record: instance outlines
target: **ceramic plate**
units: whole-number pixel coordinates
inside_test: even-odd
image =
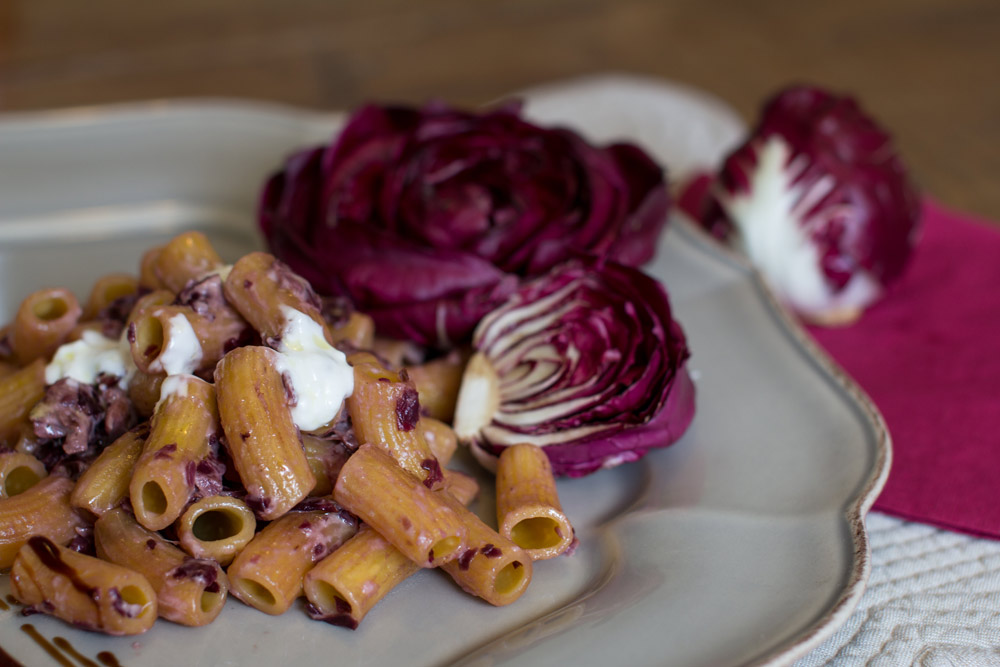
[[[846,619],[862,593],[870,565],[863,517],[888,474],[889,440],[878,415],[858,389],[826,360],[774,304],[751,270],[680,220],[674,220],[648,270],[666,283],[692,348],[699,409],[692,428],[677,444],[630,465],[558,485],[564,508],[576,525],[581,545],[574,556],[538,563],[529,592],[513,606],[497,609],[466,596],[438,572],[422,571],[394,590],[354,632],[310,621],[298,607],[281,617],[266,616],[231,600],[216,624],[199,630],[162,622],[139,638],[112,638],[86,633],[40,615],[22,618],[16,605],[0,613],[0,644],[9,655],[28,665],[56,664],[23,629],[27,622],[51,642],[60,636],[88,659],[108,650],[124,665],[154,665],[397,664],[655,664],[688,665],[787,664],[816,645]],[[135,271],[142,250],[188,228],[206,231],[226,259],[260,246],[252,221],[256,192],[264,176],[294,148],[328,138],[342,117],[253,104],[201,102],[148,104],[0,118],[0,320],[8,321],[22,296],[43,285],[69,285],[83,293],[97,276],[113,270]],[[571,124],[596,141],[630,138],[644,143],[675,175],[715,163],[742,131],[739,121],[719,103],[692,90],[631,78],[605,76],[526,92],[527,112],[543,122]],[[491,483],[476,509],[489,515]],[[10,591],[6,576],[1,578],[0,600]]]

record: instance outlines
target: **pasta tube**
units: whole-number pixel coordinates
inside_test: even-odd
[[[41,358],[24,367],[0,378],[0,445],[10,444],[17,439],[22,425],[26,423],[31,410],[45,395],[45,362]]]
[[[67,544],[89,525],[70,507],[69,498],[74,483],[66,477],[51,475],[19,494],[0,500],[0,570],[10,567],[19,549],[34,535],[44,536],[59,544]]]
[[[105,512],[95,524],[94,533],[96,550],[99,557],[142,574],[155,592],[158,614],[169,621],[188,626],[203,626],[214,620],[223,608],[228,590],[228,580],[218,563],[208,559],[192,558],[156,533],[143,528],[122,507]]]
[[[494,530],[455,498],[449,504],[462,520],[467,530],[466,547],[458,558],[441,566],[466,592],[481,598],[495,606],[504,606],[517,600],[527,588],[532,576],[532,559],[523,549]]]
[[[368,612],[396,586],[421,568],[407,557],[369,525],[362,525],[357,534],[320,562],[306,574],[303,587],[310,604],[307,608],[312,618],[354,630]],[[474,478],[452,471],[445,471],[445,488],[437,493],[450,492],[462,502],[469,502],[479,490]]]
[[[376,445],[363,444],[344,464],[334,490],[334,500],[369,524],[407,557],[422,567],[435,567],[458,556],[465,545],[465,527],[453,510],[415,477],[404,470],[387,454]]]
[[[131,325],[139,316],[148,311],[155,308],[172,304],[175,299],[175,294],[169,290],[165,289],[157,289],[141,296],[135,303],[127,321],[127,328],[131,329]]]
[[[138,368],[148,373],[166,373],[171,374],[183,372],[201,373],[212,369],[227,350],[240,340],[247,325],[240,315],[227,306],[216,304],[215,310],[205,310],[206,306],[198,306],[203,312],[197,312],[189,306],[171,305],[148,309],[133,318],[134,327],[129,329],[129,343],[133,358]]]
[[[218,417],[214,386],[191,375],[169,376],[164,382],[161,400],[152,418],[150,433],[135,467],[129,487],[129,494],[136,517],[140,524],[151,530],[160,530],[170,525],[183,511],[194,489],[195,467],[212,452],[210,442],[218,436]]]
[[[336,344],[345,342],[358,349],[370,349],[373,343],[375,330],[374,321],[370,316],[357,312],[352,312],[345,323],[336,326],[330,325],[331,343]]]
[[[114,635],[130,635],[139,634],[149,629],[155,621],[157,614],[156,595],[149,582],[140,574],[121,566],[58,546],[45,537],[34,536],[19,551],[10,573],[13,594],[18,601],[39,611],[49,613],[78,627]]]
[[[163,249],[162,245],[147,249],[143,254],[140,261],[139,272],[139,285],[143,288],[153,290],[158,290],[165,289],[165,286],[156,273],[156,267],[160,254]]]
[[[446,422],[452,421],[464,370],[466,359],[457,352],[420,365],[408,366],[407,371],[410,378],[414,383],[418,392],[421,408],[424,414]]]
[[[274,346],[280,340],[286,324],[283,306],[303,313],[323,327],[325,339],[332,344],[333,340],[328,325],[322,316],[318,298],[309,284],[286,265],[267,253],[256,252],[245,255],[234,264],[224,283],[224,290],[226,298],[260,335],[265,344]]]
[[[375,444],[391,455],[401,467],[423,481],[430,488],[438,488],[442,480],[440,464],[431,451],[421,429],[417,428],[420,419],[417,392],[413,385],[398,374],[386,368],[371,353],[356,353],[347,358],[354,370],[354,390],[345,402],[358,442]]]
[[[333,487],[342,466],[351,453],[343,444],[319,437],[313,434],[303,433],[302,438],[303,447],[307,460],[316,480],[316,484],[310,495],[320,496],[332,493]]]
[[[161,284],[175,293],[181,291],[189,281],[199,278],[223,266],[222,260],[203,233],[195,231],[191,231],[176,236],[159,250],[155,256],[154,273]]]
[[[136,293],[139,285],[137,278],[131,275],[122,273],[115,273],[106,275],[98,279],[94,284],[83,308],[81,320],[91,320],[97,317],[103,309],[119,298]]]
[[[70,503],[75,507],[87,510],[96,516],[100,516],[120,504],[129,492],[129,487],[135,465],[142,452],[145,441],[150,431],[150,426],[147,422],[125,433],[104,449],[101,453],[79,478],[70,497]]]
[[[292,417],[288,396],[280,374],[274,366],[277,353],[267,347],[249,346],[232,350],[220,361],[215,371],[215,381],[218,394],[220,415],[230,454],[237,472],[248,493],[247,502],[260,518],[270,520],[279,517],[304,499],[316,484]]]
[[[232,563],[228,570],[232,594],[243,602],[265,613],[276,615],[283,614],[302,593],[304,576],[316,563],[341,545],[357,532],[357,523],[352,516],[342,512],[331,503],[331,511],[293,511],[271,523],[258,533]]]
[[[500,533],[527,551],[533,561],[553,558],[567,551],[574,542],[574,531],[559,502],[555,481],[548,458],[542,448],[527,443],[504,448],[499,458],[496,477],[497,503],[497,514]]]
[[[161,374],[150,374],[136,369],[129,381],[128,388],[129,397],[137,413],[140,417],[148,419],[153,415],[156,405],[159,401],[163,381],[166,377]]]
[[[231,496],[216,495],[203,498],[190,505],[181,516],[176,525],[180,546],[189,554],[197,558],[212,558],[221,565],[228,565],[255,535],[256,521],[254,514],[244,502]]]
[[[335,625],[355,629],[368,612],[392,589],[421,568],[397,549],[369,525],[362,525],[357,534],[343,545],[321,561],[305,575],[303,590],[309,602],[308,611],[313,618]]]
[[[128,331],[128,339],[133,359],[140,371],[157,374],[174,374],[191,373],[214,366],[214,360],[207,358],[194,324],[199,319],[191,309],[180,306],[159,306],[154,308],[149,308],[133,316]]]
[[[458,446],[457,436],[452,428],[446,423],[434,418],[422,416],[417,424],[416,428],[427,445],[431,453],[437,460],[441,466],[447,465],[453,456]]]
[[[29,489],[47,475],[44,465],[39,460],[28,454],[14,451],[0,451],[0,499],[15,496]]]
[[[21,304],[11,325],[10,336],[10,344],[19,363],[26,364],[38,358],[50,358],[57,348],[64,342],[79,320],[82,312],[76,297],[69,290],[62,288],[51,288],[36,291],[28,296]]]

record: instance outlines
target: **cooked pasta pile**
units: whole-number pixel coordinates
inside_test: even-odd
[[[507,449],[497,470],[498,532],[466,508],[479,491],[473,478],[444,468],[459,444],[449,422],[462,375],[463,355],[454,354],[421,364],[408,360],[413,346],[377,339],[371,319],[339,302],[319,298],[307,282],[269,254],[252,253],[226,266],[203,235],[192,231],[146,253],[137,276],[111,275],[98,281],[82,307],[69,289],[43,289],[25,298],[10,325],[0,332],[0,569],[9,568],[14,597],[34,611],[52,614],[76,626],[116,635],[144,633],[158,616],[179,624],[201,627],[217,618],[229,594],[268,614],[284,614],[303,594],[311,617],[352,628],[397,584],[421,568],[442,568],[464,590],[496,606],[518,600],[530,582],[533,559],[555,557],[573,547],[573,530],[560,508],[547,456],[529,444]]]

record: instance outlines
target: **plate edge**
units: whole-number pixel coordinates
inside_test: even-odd
[[[865,591],[872,567],[870,543],[865,518],[886,483],[891,465],[892,455],[891,437],[883,417],[873,401],[854,379],[812,338],[794,315],[778,300],[761,275],[746,257],[725,246],[698,226],[685,213],[674,210],[674,222],[703,250],[748,273],[765,304],[785,331],[856,404],[872,428],[875,436],[875,458],[871,471],[855,497],[849,500],[844,514],[853,540],[853,561],[846,586],[828,610],[787,644],[765,656],[747,663],[753,667],[783,667],[806,655],[835,633],[854,611]]]

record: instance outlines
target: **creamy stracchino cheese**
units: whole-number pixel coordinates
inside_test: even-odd
[[[175,375],[189,374],[195,370],[201,361],[203,352],[198,338],[187,317],[180,312],[168,319],[165,341],[165,347],[155,361],[149,366],[152,371],[164,371],[168,376]]]
[[[325,338],[323,328],[306,314],[287,306],[282,306],[281,311],[286,321],[277,350],[276,370],[286,376],[295,395],[292,416],[296,425],[303,431],[312,431],[332,421],[340,410],[345,399],[353,393],[354,375],[344,353],[330,345]]]
[[[833,187],[832,177],[818,181],[807,190],[792,183],[803,166],[789,163],[791,149],[781,137],[771,136],[764,141],[759,150],[757,164],[748,171],[748,186],[746,191],[722,197],[720,202],[738,230],[738,242],[778,296],[798,311],[807,315],[817,315],[841,308],[865,306],[876,298],[880,291],[878,284],[862,271],[856,272],[845,287],[837,291],[828,283],[822,271],[818,247],[809,237],[809,225],[804,219],[805,213]]]
[[[84,330],[79,340],[60,346],[45,370],[45,379],[47,384],[53,384],[64,378],[70,378],[82,384],[94,384],[100,374],[106,374],[118,377],[120,386],[125,389],[136,369],[127,340],[124,335],[118,340],[111,339],[96,331]]]

